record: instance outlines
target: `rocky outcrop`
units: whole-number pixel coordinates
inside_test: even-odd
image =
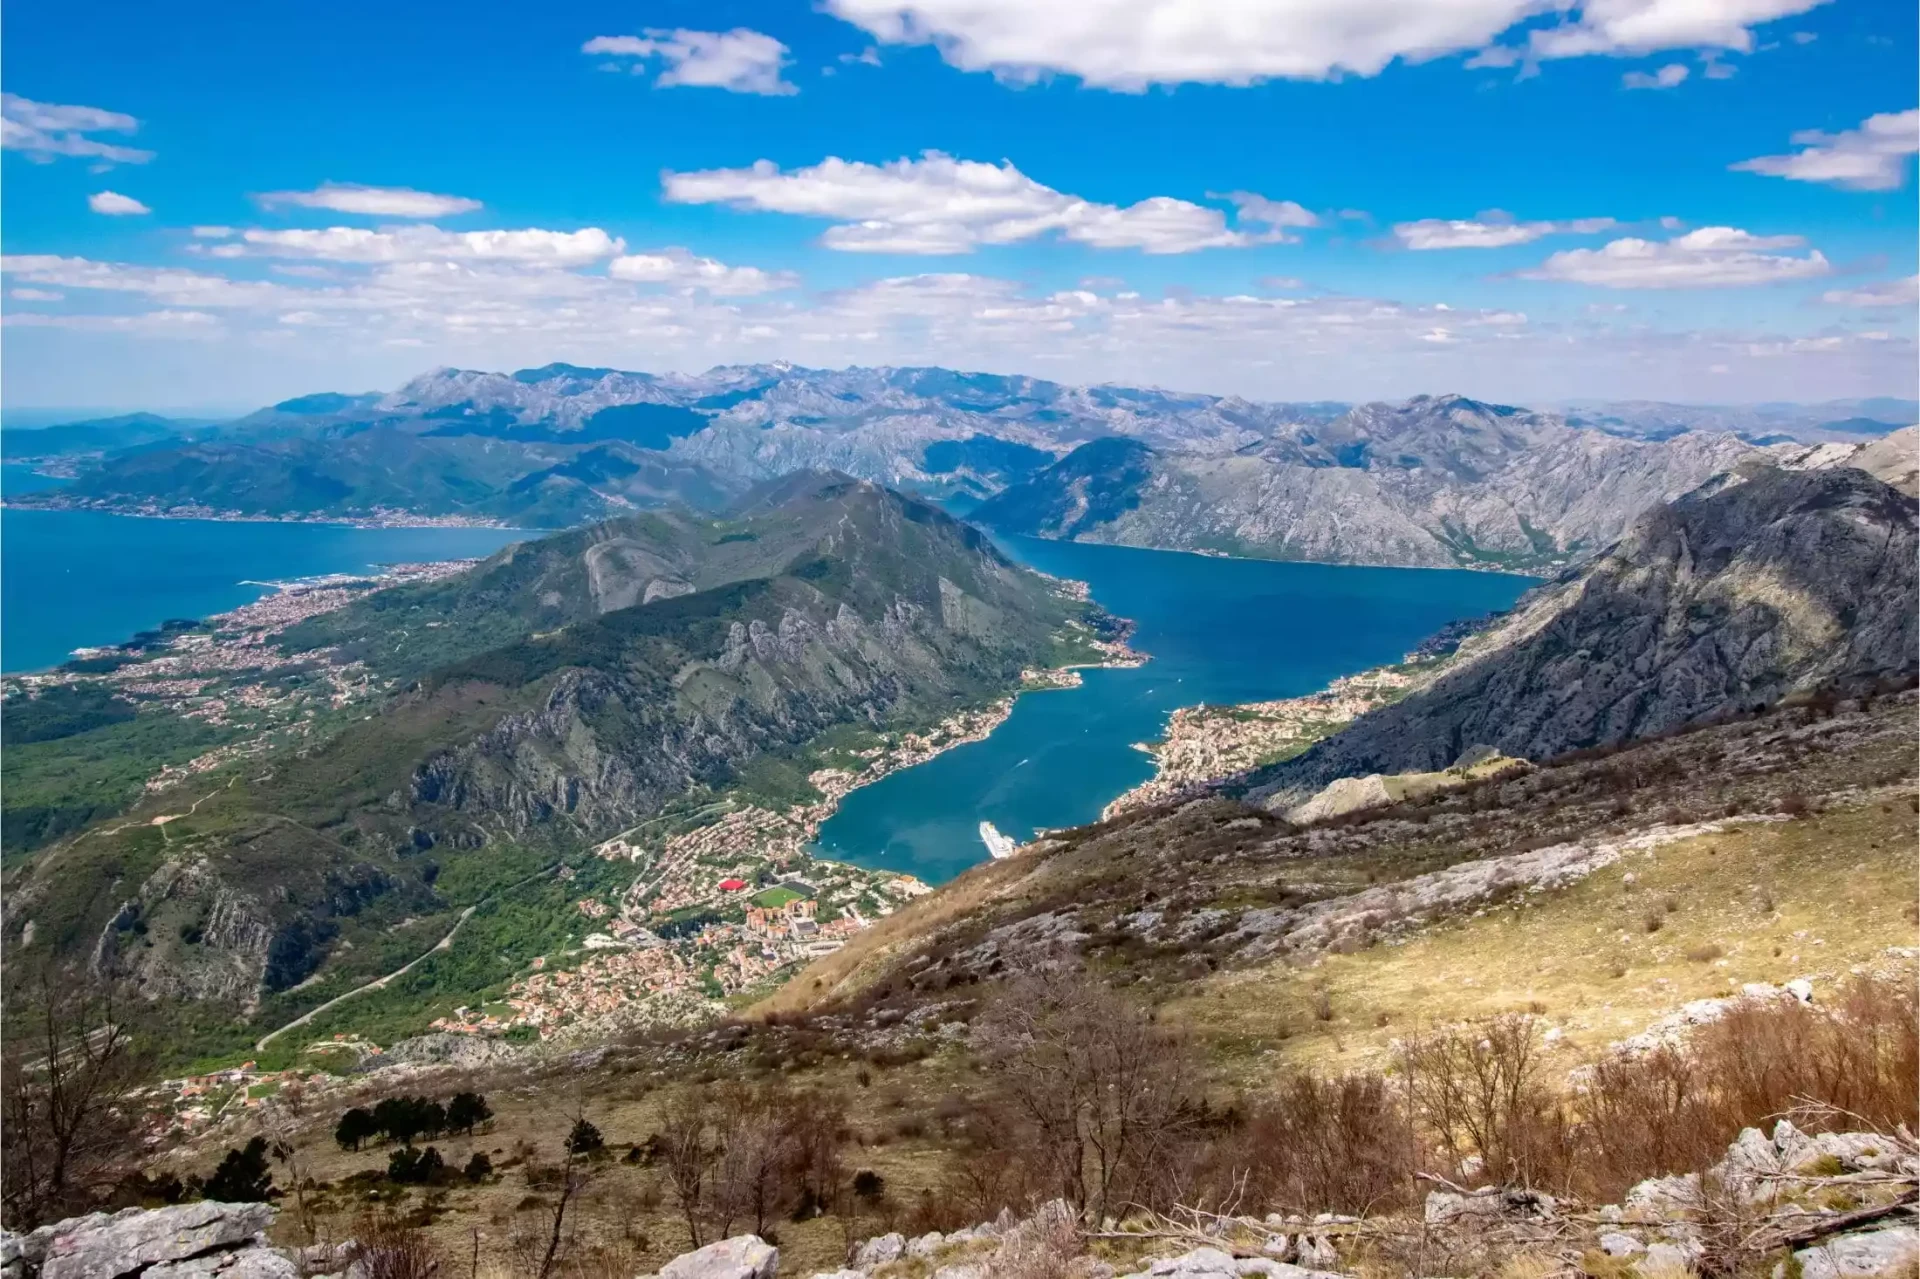
[[[136,1274],[158,1279],[296,1279],[302,1273],[293,1256],[268,1246],[264,1236],[277,1211],[267,1203],[198,1202],[153,1210],[132,1208],[111,1214],[96,1213],[44,1226],[24,1236],[0,1235],[0,1273],[7,1279],[115,1279]]]
[[[1916,667],[1920,589],[1916,584],[1917,510],[1914,500],[1855,468],[1791,472],[1759,464],[1645,514],[1625,538],[1588,567],[1531,592],[1501,623],[1463,643],[1451,668],[1428,687],[1367,716],[1295,758],[1253,775],[1245,788],[1253,795],[1296,804],[1337,777],[1438,770],[1479,742],[1515,757],[1538,760],[1578,748],[1613,745],[1836,682],[1909,675]]]
[[[1780,446],[1773,451],[1778,464],[1784,468],[1812,470],[1850,467],[1865,471],[1910,496],[1920,496],[1920,426],[1908,426],[1882,437],[1864,442],[1839,442],[1818,444],[1810,447]]]
[[[1837,1279],[1899,1273],[1920,1258],[1920,1232],[1914,1222],[1915,1181],[1920,1175],[1920,1147],[1906,1134],[1805,1133],[1783,1119],[1769,1136],[1753,1128],[1742,1132],[1719,1163],[1702,1173],[1651,1179],[1633,1187],[1619,1203],[1593,1209],[1519,1186],[1447,1187],[1432,1191],[1410,1221],[1404,1217],[1298,1216],[1235,1217],[1196,1213],[1104,1224],[1097,1257],[1079,1215],[1063,1199],[1044,1204],[1022,1220],[1004,1211],[996,1221],[946,1233],[880,1235],[853,1246],[846,1269],[814,1274],[811,1279],[992,1279],[996,1276],[1045,1274],[1101,1279],[1346,1279],[1375,1240],[1417,1234],[1449,1250],[1466,1244],[1485,1257],[1602,1254],[1642,1274],[1716,1264],[1715,1273],[1761,1273],[1741,1267],[1791,1253],[1801,1275]],[[660,1268],[659,1279],[776,1279],[779,1252],[757,1237],[745,1234],[681,1255]],[[1856,1206],[1842,1213],[1827,1205],[1841,1191]]]

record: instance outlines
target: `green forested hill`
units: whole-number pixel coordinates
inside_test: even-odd
[[[843,476],[811,475],[759,493],[734,520],[638,516],[519,546],[454,579],[382,593],[287,636],[290,646],[348,645],[404,681],[384,705],[317,744],[240,763],[151,798],[127,815],[36,854],[9,882],[7,952],[91,963],[127,975],[199,1042],[259,1032],[429,947],[460,909],[690,793],[734,787],[762,756],[803,752],[822,735],[852,724],[880,730],[922,726],[1015,689],[1023,669],[1060,661],[1063,629],[1086,608],[1005,559],[977,532],[919,501]]]

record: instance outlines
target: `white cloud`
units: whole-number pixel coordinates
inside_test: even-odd
[[[204,239],[223,239],[232,237],[236,233],[233,227],[214,225],[199,225],[191,228],[191,233],[194,237]]]
[[[1586,0],[1574,20],[1528,33],[1528,51],[1539,59],[1594,55],[1637,55],[1676,49],[1722,49],[1749,52],[1754,48],[1753,26],[1811,10],[1826,0]]]
[[[218,317],[209,313],[189,310],[163,309],[135,314],[80,314],[62,315],[37,312],[8,312],[3,319],[7,326],[60,329],[100,333],[125,333],[148,337],[213,339],[222,335],[222,324]]]
[[[1814,129],[1793,134],[1790,141],[1803,149],[1787,155],[1763,156],[1730,165],[1733,170],[1826,184],[1854,190],[1894,190],[1905,184],[1908,157],[1920,150],[1920,108],[1901,112],[1875,114],[1855,129],[1833,135]]]
[[[10,93],[0,93],[0,148],[24,152],[30,159],[44,163],[61,156],[91,158],[103,166],[115,163],[144,163],[152,159],[154,153],[103,141],[87,135],[101,132],[131,134],[138,129],[138,121],[132,116],[95,107],[41,103]]]
[[[708,290],[622,280],[600,270],[472,260],[339,264],[326,280],[259,281],[116,263],[35,256],[0,260],[11,285],[92,290],[82,314],[12,307],[7,320],[33,330],[35,386],[73,396],[100,379],[145,369],[153,387],[233,390],[235,376],[278,381],[392,383],[428,364],[513,368],[560,359],[633,368],[696,369],[723,362],[804,358],[826,364],[923,362],[931,349],[947,367],[1047,374],[1069,380],[1156,384],[1283,399],[1392,397],[1452,387],[1513,402],[1595,395],[1682,400],[1704,396],[1708,366],[1728,365],[1746,398],[1808,399],[1909,392],[1916,355],[1912,339],[1842,332],[1686,331],[1603,320],[1535,320],[1510,311],[1325,294],[1219,295],[1191,289],[1144,295],[1117,281],[1080,281],[1072,288],[1042,291],[1012,280],[960,273],[894,277],[831,292],[723,298]],[[90,345],[98,334],[145,340],[197,336],[205,341],[149,358]]]
[[[1479,219],[1465,220],[1426,219],[1396,224],[1392,230],[1402,247],[1415,251],[1466,248],[1497,248],[1528,243],[1549,235],[1572,234],[1595,234],[1618,225],[1613,218],[1592,218],[1557,221],[1519,222],[1482,214]]]
[[[0,255],[0,272],[36,284],[61,288],[103,290],[149,296],[168,306],[250,306],[286,296],[282,286],[259,282],[243,281],[176,268],[109,263],[52,255]]]
[[[782,69],[788,62],[788,47],[775,38],[750,29],[738,28],[727,32],[649,29],[644,36],[598,36],[582,45],[583,53],[635,58],[634,73],[642,73],[657,59],[666,66],[654,82],[659,87],[713,87],[739,93],[783,96],[798,92],[796,87],[782,78]]]
[[[104,190],[88,196],[88,206],[93,212],[110,216],[144,215],[151,213],[151,208],[138,200],[110,190]]]
[[[1225,199],[1235,204],[1241,222],[1281,228],[1313,228],[1321,225],[1320,217],[1296,202],[1289,200],[1272,200],[1253,192],[1237,191],[1220,196],[1209,193],[1210,198]]]
[[[10,290],[10,296],[18,300],[32,302],[54,302],[64,300],[65,294],[55,291],[23,287]]]
[[[425,192],[407,188],[389,188],[350,183],[324,182],[311,191],[281,191],[265,193],[255,198],[264,206],[312,208],[344,213],[384,217],[426,220],[474,211],[483,207],[481,202],[469,198]]]
[[[1071,3],[1036,3],[1032,0],[826,0],[829,12],[862,28],[884,44],[933,44],[948,62],[967,71],[988,71],[1020,83],[1051,73],[1073,74],[1092,86],[1135,92],[1154,84],[1205,83],[1244,85],[1271,78],[1326,79],[1343,74],[1376,75],[1397,58],[1412,62],[1478,49],[1483,53],[1468,65],[1505,66],[1523,60],[1598,54],[1641,54],[1691,48],[1751,49],[1753,25],[1814,8],[1823,0],[1588,0],[1577,7],[1554,0],[1075,0]],[[1578,15],[1527,34],[1523,48],[1488,44],[1525,20],[1554,12]]]
[[[1911,308],[1920,303],[1920,275],[1852,289],[1830,290],[1822,294],[1822,301],[1829,304],[1863,308]]]
[[[1223,211],[1168,197],[1153,197],[1124,207],[1094,203],[1046,187],[1005,162],[999,165],[961,160],[931,150],[920,157],[876,165],[831,157],[812,167],[785,171],[765,159],[748,168],[665,174],[664,191],[668,201],[810,216],[836,221],[821,238],[826,247],[847,251],[937,255],[969,253],[977,246],[1019,243],[1054,232],[1068,240],[1102,248],[1137,248],[1152,254],[1184,253],[1212,247],[1242,247],[1281,239],[1278,229],[1257,233],[1229,228]]]
[[[453,232],[422,225],[373,230],[337,226],[321,229],[247,230],[240,236],[247,250],[264,255],[343,262],[378,263],[467,260],[537,264],[557,267],[578,266],[612,257],[623,251],[625,242],[593,227],[571,232],[536,229]]]
[[[1626,72],[1622,78],[1623,86],[1628,89],[1667,89],[1677,87],[1689,77],[1690,69],[1683,64],[1674,63],[1663,66],[1653,73],[1639,72]],[[1710,64],[1708,74],[1712,76],[1712,67],[1720,64]]]
[[[1816,277],[1829,273],[1830,264],[1817,249],[1798,256],[1778,251],[1805,247],[1804,239],[1797,236],[1758,236],[1730,227],[1704,227],[1662,243],[1633,237],[1615,240],[1598,249],[1569,250],[1553,254],[1538,269],[1522,273],[1522,278],[1573,282],[1612,288],[1641,289],[1741,287]]]
[[[714,259],[698,256],[683,248],[674,247],[645,253],[616,257],[607,266],[608,275],[616,280],[700,289],[716,296],[750,296],[794,287],[799,281],[791,272],[769,272],[752,266],[730,266]]]

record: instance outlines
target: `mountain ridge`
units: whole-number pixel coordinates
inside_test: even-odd
[[[125,975],[201,1035],[231,1034],[235,1015],[296,1013],[381,970],[382,956],[495,887],[572,857],[603,877],[586,848],[692,794],[712,797],[755,784],[805,803],[830,734],[856,743],[938,723],[1017,692],[1027,671],[1063,661],[1063,634],[1098,617],[1051,581],[1013,565],[978,532],[924,502],[848,476],[814,474],[767,487],[734,519],[645,514],[510,548],[464,574],[368,596],[332,626],[309,622],[279,636],[279,648],[302,663],[388,680],[393,691],[319,735],[206,774],[197,804],[157,791],[111,827],[101,823],[44,850],[9,875],[8,956],[28,945]],[[542,929],[566,919],[565,901]]]
[[[1374,711],[1292,759],[1267,767],[1236,783],[1234,790],[1273,803],[1299,802],[1335,778],[1444,769],[1473,747],[1536,761],[1581,748],[1613,746],[1822,687],[1910,677],[1916,669],[1920,508],[1911,497],[1857,468],[1787,470],[1756,462],[1644,514],[1621,541],[1590,563],[1534,590],[1494,626],[1462,642],[1454,661],[1435,681],[1393,705]]]
[[[1858,415],[1901,408],[1899,401],[1837,402],[1800,415],[1779,405],[1744,411],[1635,404],[1565,416],[1445,394],[1392,403],[1278,402],[1113,384],[1074,386],[1044,379],[920,366],[820,370],[778,363],[661,374],[555,364],[508,373],[446,367],[422,373],[392,392],[302,395],[225,424],[63,460],[73,484],[8,499],[23,505],[72,506],[146,514],[365,520],[433,519],[552,529],[674,504],[714,512],[750,485],[796,470],[829,469],[971,505],[1007,530],[1059,537],[1053,519],[1081,501],[1073,486],[1093,483],[1114,490],[1072,519],[1074,536],[1146,546],[1334,562],[1552,570],[1610,544],[1636,511],[1685,491],[1752,454],[1803,449],[1807,444],[1762,443],[1799,432],[1819,448],[1871,441],[1876,420]]]

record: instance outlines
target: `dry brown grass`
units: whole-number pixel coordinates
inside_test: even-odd
[[[856,934],[843,948],[803,968],[797,975],[748,1010],[750,1017],[798,1013],[855,994],[901,948],[922,941],[935,930],[973,913],[985,903],[1007,892],[1025,876],[1030,865],[1017,860],[997,860],[973,867],[931,895],[913,901],[873,927]]]
[[[1739,826],[1631,856],[1562,891],[1515,899],[1470,916],[1431,926],[1401,944],[1326,955],[1304,970],[1283,965],[1218,973],[1174,994],[1162,1014],[1211,1046],[1226,1076],[1252,1084],[1282,1062],[1334,1074],[1386,1065],[1392,1043],[1413,1028],[1542,1006],[1545,1024],[1561,1033],[1549,1054],[1566,1068],[1643,1029],[1689,1000],[1735,995],[1746,982],[1770,983],[1888,963],[1888,948],[1920,945],[1920,932],[1907,912],[1920,888],[1913,852],[1920,834],[1909,796],[1897,794],[1788,821]],[[1658,910],[1664,926],[1651,935],[1640,927],[1648,902]],[[1724,952],[1710,961],[1689,958],[1711,945]],[[1315,1015],[1324,997],[1336,1016],[1324,1022]]]

